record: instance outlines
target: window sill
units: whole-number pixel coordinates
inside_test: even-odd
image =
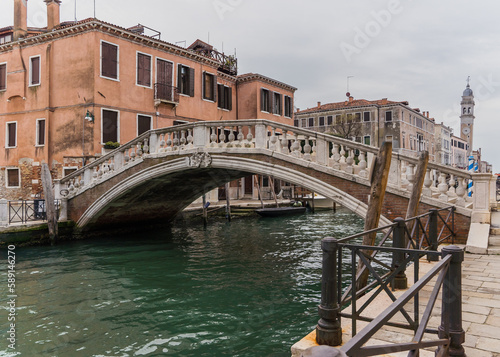
[[[215,101],[211,99],[203,98],[202,100],[206,102],[213,103],[215,103]]]
[[[20,186],[6,186],[7,189],[19,189],[22,187]]]
[[[136,83],[136,86],[148,89],[152,89],[152,87],[150,84],[149,86]]]
[[[37,83],[39,84],[29,84],[28,88],[29,87],[36,87],[41,85],[41,83]]]
[[[101,78],[117,82],[120,82],[120,79],[118,78],[114,79],[116,78],[109,77],[101,75],[100,74],[100,78]]]

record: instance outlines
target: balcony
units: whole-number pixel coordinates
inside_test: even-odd
[[[178,88],[173,86],[159,83],[155,83],[154,87],[155,91],[154,102],[155,100],[155,107],[162,103],[169,104],[176,106],[179,102],[179,93]]]

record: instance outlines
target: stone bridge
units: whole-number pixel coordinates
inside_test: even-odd
[[[80,229],[91,229],[105,225],[143,224],[169,220],[202,195],[230,181],[253,174],[266,175],[309,189],[333,200],[364,218],[366,213],[370,186],[369,175],[374,156],[379,152],[377,148],[325,134],[264,120],[239,120],[233,121],[201,122],[148,131],[142,135],[55,183],[56,198],[62,198],[62,219],[72,219]],[[492,191],[495,179],[489,174],[473,174],[447,166],[429,163],[420,206],[422,212],[432,208],[457,207],[455,219],[460,240],[465,241],[471,220],[476,221],[489,220],[490,208],[495,200]],[[405,216],[412,185],[417,158],[393,153],[390,176],[383,209],[381,225],[396,217]],[[467,180],[474,179],[475,194],[471,197],[466,196]]]

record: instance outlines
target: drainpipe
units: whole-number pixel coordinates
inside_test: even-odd
[[[46,153],[46,158],[49,169],[53,169],[51,161],[52,156],[51,149],[52,148],[51,141],[51,133],[50,135],[51,127],[51,114],[53,110],[51,104],[52,106],[52,97],[51,93],[52,89],[52,76],[51,72],[52,52],[52,43],[49,43],[46,50],[46,62],[47,84],[47,95],[46,118]]]

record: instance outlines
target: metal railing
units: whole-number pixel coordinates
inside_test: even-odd
[[[425,277],[419,279],[420,258],[426,254],[429,260],[439,260],[441,253],[436,252],[438,242],[453,240],[454,234],[453,219],[454,207],[448,207],[446,216],[442,214],[445,210],[432,210],[428,213],[408,220],[398,219],[391,225],[354,235],[343,239],[325,238],[322,243],[323,255],[322,297],[319,309],[320,320],[316,329],[316,339],[319,345],[339,346],[342,341],[341,317],[351,319],[352,337],[340,350],[349,356],[370,356],[399,351],[412,351],[408,356],[418,356],[418,349],[440,346],[439,353],[445,353],[454,340],[450,342],[450,331],[461,331],[461,319],[456,322],[456,316],[460,316],[461,306],[456,305],[456,301],[461,299],[460,267],[450,270],[450,262],[463,261],[463,251],[459,248],[451,246],[443,249],[443,259],[435,265]],[[383,325],[415,331],[412,342],[378,346],[362,347]],[[443,294],[453,294],[453,299],[443,297],[442,322],[438,329],[428,327],[429,318],[443,283]],[[362,315],[381,292],[386,293],[393,302],[389,308],[376,317]],[[436,277],[437,281],[424,312],[420,315],[419,292],[431,279]],[[383,230],[387,232],[380,239],[377,246],[352,244],[352,240],[367,234]],[[413,261],[414,280],[415,284],[397,300],[393,289],[407,289],[406,267]],[[358,287],[359,279],[367,269],[370,279],[364,287]],[[422,342],[423,333],[439,334],[437,340]],[[399,311],[404,318],[403,321],[389,321]],[[358,333],[358,321],[370,322],[367,326]],[[343,288],[342,283],[350,273],[350,286]],[[408,311],[405,305],[413,298],[413,311]],[[350,270],[346,268],[345,256],[350,257]],[[373,290],[363,302],[359,302],[359,298],[366,295],[369,290]],[[438,234],[438,219],[442,219],[442,228]],[[386,245],[391,234],[393,238],[391,246]],[[386,258],[377,258],[378,252],[384,253]],[[460,349],[462,345],[452,347]],[[412,224],[414,229],[407,229]]]
[[[25,200],[13,201],[9,201],[8,204],[9,224],[16,223],[25,223],[35,221],[47,221],[46,212],[45,199],[36,199],[31,201]],[[55,200],[56,208],[56,212],[58,216],[59,213],[59,207],[60,203],[59,200]]]

